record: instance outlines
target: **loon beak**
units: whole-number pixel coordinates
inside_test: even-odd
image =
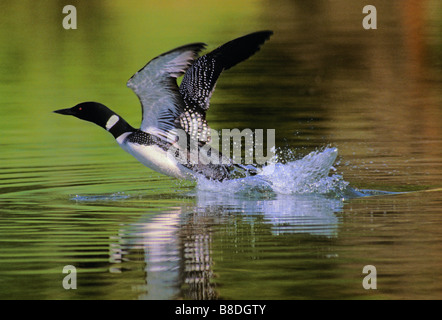
[[[61,109],[53,111],[55,113],[57,113],[65,115],[74,115],[73,110],[72,112],[71,108],[66,108],[68,109]]]

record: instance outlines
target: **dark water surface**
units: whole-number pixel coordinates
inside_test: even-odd
[[[63,30],[60,2],[2,1],[0,8],[0,299],[436,299],[442,299],[442,19],[441,1],[372,1],[378,12],[378,30],[362,29],[364,1],[243,1],[154,2],[100,1],[77,3],[78,30]],[[329,175],[316,182],[291,184],[293,171],[281,171],[270,190],[234,185],[198,185],[169,178],[144,167],[118,147],[109,134],[91,124],[50,112],[89,100],[104,102],[134,126],[139,126],[141,112],[137,98],[124,83],[151,58],[180,45],[203,40],[211,49],[244,33],[271,28],[276,33],[256,56],[222,75],[214,95],[208,119],[213,128],[253,128],[276,129],[276,141],[282,160],[306,164],[304,156],[314,151],[323,156],[335,149],[338,155]],[[77,272],[77,290],[65,290],[62,285],[65,265],[75,265]],[[366,264],[377,267],[377,290],[367,290],[362,286]],[[324,183],[333,183],[346,192],[321,192]],[[370,196],[356,197],[357,191]]]

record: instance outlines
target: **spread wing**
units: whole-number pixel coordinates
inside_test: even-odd
[[[185,108],[187,112],[180,117],[181,126],[187,131],[189,135],[196,138],[200,141],[210,141],[210,130],[205,119],[206,112],[209,107],[210,99],[215,88],[216,83],[223,70],[226,70],[245,60],[258,51],[263,43],[270,38],[273,33],[272,31],[259,31],[233,40],[224,44],[206,55],[199,57],[187,71],[184,76],[179,89],[185,103]]]
[[[181,125],[177,119],[184,112],[185,106],[183,99],[178,90],[176,78],[184,74],[189,67],[198,56],[198,54],[206,45],[202,43],[195,43],[180,47],[165,53],[153,59],[127,81],[127,86],[137,94],[142,106],[142,117],[141,130],[159,136],[173,142],[174,135],[173,130]]]

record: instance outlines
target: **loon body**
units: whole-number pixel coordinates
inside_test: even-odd
[[[272,35],[272,31],[260,31],[230,41],[205,55],[198,57],[198,53],[206,47],[205,43],[194,43],[176,48],[153,59],[129,79],[126,85],[135,92],[142,104],[142,122],[139,129],[135,129],[120,116],[104,105],[96,102],[83,102],[71,108],[53,111],[60,114],[72,115],[80,119],[95,123],[110,132],[121,147],[144,165],[160,173],[180,179],[195,179],[195,174],[201,174],[210,179],[222,180],[231,178],[233,168],[240,167],[246,171],[249,169],[229,161],[216,164],[190,162],[190,148],[188,143],[185,151],[176,147],[181,137],[195,141],[200,149],[210,142],[210,129],[206,120],[206,112],[209,108],[210,99],[218,78],[222,72],[245,60],[259,50],[260,46]],[[183,161],[179,161],[171,155],[180,151],[184,154]],[[183,75],[183,80],[178,88],[176,78]],[[212,153],[218,151],[209,147]]]

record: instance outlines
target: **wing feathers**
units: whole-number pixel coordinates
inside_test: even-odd
[[[228,42],[209,53],[197,59],[193,65],[187,71],[180,86],[180,93],[182,94],[187,106],[194,109],[204,111],[209,108],[210,99],[215,87],[217,81],[222,71],[228,69],[245,60],[258,51],[263,43],[270,38],[273,33],[272,31],[259,31],[233,40]]]
[[[258,51],[260,47],[273,33],[272,31],[260,31],[238,38],[226,43],[209,53],[197,59],[199,52],[205,47],[205,43],[194,43],[171,50],[153,59],[129,79],[127,86],[133,90],[139,98],[142,105],[143,116],[140,130],[165,138],[169,141],[174,139],[174,129],[183,128],[189,136],[195,137],[202,142],[210,141],[209,133],[210,129],[205,118],[205,113],[209,107],[210,99],[215,87],[218,78],[222,72],[245,60]],[[176,78],[185,74],[179,89],[176,82]]]
[[[168,132],[176,127],[175,121],[184,110],[184,103],[181,96],[178,91],[178,87],[176,83],[176,78],[183,75],[198,55],[198,52],[204,48],[205,44],[201,43],[194,43],[174,49],[157,57],[152,60],[144,67],[131,77],[126,85],[133,90],[139,98],[142,105],[143,116],[141,126],[142,131],[153,133],[169,139]]]

